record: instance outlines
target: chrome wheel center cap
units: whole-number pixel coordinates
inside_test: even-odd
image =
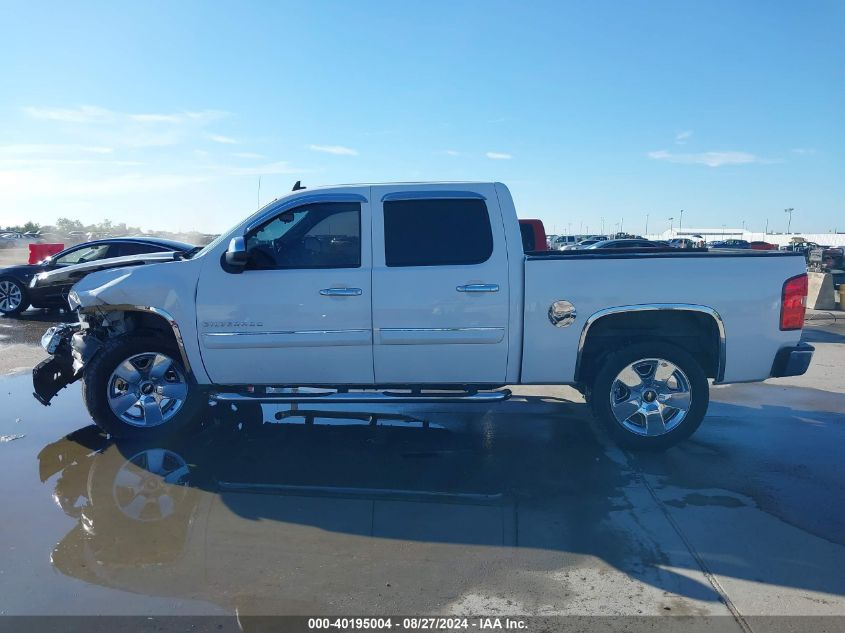
[[[149,382],[145,382],[141,384],[140,389],[141,394],[146,395],[150,395],[154,392],[154,387],[153,383]]]
[[[657,397],[657,393],[653,390],[650,389],[643,392],[643,400],[648,403],[654,402]]]

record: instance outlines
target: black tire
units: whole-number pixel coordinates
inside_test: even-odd
[[[16,307],[12,309],[6,309],[0,304],[0,314],[11,316],[18,315],[29,307],[29,302],[28,291],[25,285],[19,281],[11,277],[6,276],[4,277],[0,277],[0,284],[9,284],[20,292],[21,297],[20,304]],[[1,294],[5,296],[5,292]]]
[[[101,562],[119,562],[123,564],[160,564],[172,562],[183,554],[190,523],[200,498],[199,491],[190,486],[192,473],[186,458],[177,451],[145,444],[123,446],[113,445],[93,456],[87,480],[88,504],[81,510],[90,544]],[[146,455],[158,453],[158,467],[152,470]],[[127,474],[137,477],[137,485]],[[146,479],[146,485],[141,483],[140,478]]]
[[[112,437],[136,440],[157,440],[174,437],[185,433],[199,426],[199,415],[207,403],[205,391],[192,380],[184,368],[179,351],[174,346],[153,336],[130,334],[108,340],[103,347],[88,363],[84,372],[82,388],[83,399],[94,422]],[[114,413],[110,405],[108,395],[113,374],[120,364],[135,355],[148,353],[164,354],[173,361],[174,371],[180,372],[187,387],[187,394],[178,410],[167,420],[157,426],[139,426],[131,424]]]
[[[700,426],[709,405],[709,386],[706,375],[698,362],[686,351],[672,344],[656,340],[630,345],[609,354],[604,358],[592,384],[591,393],[591,404],[594,416],[604,424],[616,442],[631,450],[662,451],[690,437]],[[659,435],[647,435],[645,417],[637,412],[626,420],[627,427],[613,413],[612,398],[622,401],[626,400],[625,387],[617,385],[618,391],[613,391],[617,376],[628,367],[643,359],[660,359],[675,365],[685,375],[689,396],[689,404],[685,414],[673,427],[674,416],[682,410],[663,409],[668,420],[664,427],[669,429]],[[647,389],[640,399],[634,397],[634,401],[646,406],[661,400]],[[667,381],[676,387],[680,385],[676,377]],[[637,366],[644,371],[648,370],[649,362]]]

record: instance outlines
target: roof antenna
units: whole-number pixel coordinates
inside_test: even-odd
[[[305,189],[307,188],[301,185],[301,181],[297,180],[292,189],[292,191],[296,191]]]

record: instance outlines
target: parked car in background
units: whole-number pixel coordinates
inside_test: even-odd
[[[690,249],[696,247],[697,243],[691,239],[687,238],[676,238],[668,241],[668,245],[673,248]]]
[[[605,236],[600,238],[591,238],[583,240],[568,246],[561,250],[580,250],[597,243],[603,241],[607,239]]]
[[[180,252],[186,253],[195,248],[191,244],[155,238],[115,238],[85,243],[68,248],[33,265],[19,265],[0,269],[0,314],[9,315],[19,314],[30,306],[38,308],[67,307],[67,293],[78,278],[65,280],[60,283],[46,284],[42,287],[30,288],[31,281],[40,273],[51,271],[82,263],[153,252],[164,253]]]
[[[774,244],[763,241],[751,241],[749,244],[751,249],[756,250],[778,250],[778,245]]]
[[[751,249],[749,241],[738,239],[727,239],[723,240],[715,241],[709,244],[709,248],[720,249]]]
[[[548,245],[545,238],[545,228],[542,221],[538,219],[520,219],[519,224],[523,245],[523,249],[526,253],[531,252],[544,251],[548,250]]]
[[[583,238],[583,236],[569,235],[558,235],[551,245],[551,250],[564,250],[569,247],[575,244]]]
[[[644,239],[614,239],[612,240],[606,240],[598,242],[586,247],[587,250],[604,249],[618,249],[641,248],[669,248],[668,244],[662,244],[652,241]]]

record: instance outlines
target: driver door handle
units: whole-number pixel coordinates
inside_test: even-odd
[[[498,284],[469,284],[467,285],[457,286],[456,289],[459,292],[473,293],[484,292],[498,292],[500,288]]]
[[[321,289],[318,293],[322,296],[358,296],[362,295],[362,289],[358,288],[329,288],[325,289]]]

